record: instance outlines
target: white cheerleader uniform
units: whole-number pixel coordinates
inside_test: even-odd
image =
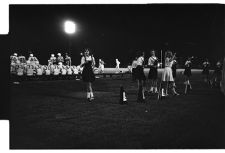
[[[162,76],[162,81],[174,81],[172,72],[172,68],[171,68],[173,64],[173,61],[170,61],[170,58],[166,58],[165,61],[165,66]]]

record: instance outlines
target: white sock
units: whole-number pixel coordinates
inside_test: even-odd
[[[163,87],[162,90],[162,96],[165,96],[165,93]]]
[[[90,96],[90,92],[87,92],[87,99],[90,98],[91,94]]]
[[[189,79],[187,82],[188,85],[190,85]]]
[[[155,92],[157,92],[157,87],[153,88],[155,89]]]
[[[90,97],[94,97],[93,92],[90,92]]]
[[[153,87],[152,88],[151,86],[150,91],[153,92]]]
[[[145,99],[144,91],[143,93],[142,91],[143,99]]]

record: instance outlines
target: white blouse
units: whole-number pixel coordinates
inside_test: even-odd
[[[137,65],[138,65],[142,66],[144,61],[144,57],[142,56],[140,56],[137,60]]]
[[[148,65],[153,66],[155,61],[156,59],[157,61],[157,57],[155,56],[151,56],[148,61]]]
[[[173,63],[173,59],[171,62],[171,59],[167,57],[165,60],[165,67],[172,67]]]
[[[81,65],[85,63],[85,58],[86,60],[87,61],[92,61],[92,65],[95,65],[95,61],[94,57],[90,56],[83,56],[81,59]]]

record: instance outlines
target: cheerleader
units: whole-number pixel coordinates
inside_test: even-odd
[[[203,69],[202,73],[204,80],[204,82],[209,83],[209,70],[210,64],[207,58],[206,58],[204,62],[203,63]]]
[[[158,59],[155,55],[155,51],[153,49],[151,52],[151,57],[149,57],[148,61],[148,65],[150,68],[149,72],[148,77],[150,84],[150,91],[148,92],[153,93],[158,93],[157,88],[157,82],[158,72],[157,67],[158,63]]]
[[[92,88],[92,84],[95,80],[95,76],[93,72],[93,69],[95,65],[95,60],[93,56],[91,55],[89,50],[87,48],[84,53],[84,57],[83,55],[81,59],[81,65],[79,66],[83,67],[82,76],[83,81],[86,83],[87,89],[87,99],[89,102],[93,100],[94,100],[94,96]]]
[[[165,54],[165,66],[164,70],[162,74],[162,81],[164,85],[162,88],[162,96],[168,96],[168,89],[169,85],[172,90],[173,94],[174,95],[179,95],[175,90],[174,83],[173,85],[174,79],[172,73],[172,67],[171,69],[173,62],[173,61],[175,57],[176,52],[173,56],[171,51],[167,51]]]
[[[176,56],[173,61],[172,68],[172,73],[174,80],[174,84],[175,82],[176,76],[177,64]]]
[[[138,91],[140,91],[138,95],[138,102],[142,102],[140,101],[145,100],[144,89],[144,87],[146,79],[144,72],[144,52],[140,53],[142,52],[138,52],[137,65],[135,72],[137,74],[135,75],[137,80],[138,86]],[[140,95],[143,98],[139,98]]]
[[[135,81],[136,79],[136,74],[137,60],[138,59],[136,56],[132,63],[131,67],[133,68],[131,69],[132,75],[132,81]]]
[[[185,69],[183,75],[184,73],[185,79],[185,83],[184,81],[185,87],[185,93],[186,95],[188,86],[189,86],[191,90],[192,88],[190,81],[190,78],[192,74],[191,71],[191,65],[192,61],[190,60],[194,57],[189,57],[185,63]]]

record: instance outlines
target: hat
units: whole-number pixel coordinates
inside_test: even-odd
[[[54,54],[51,54],[52,57],[54,57]]]
[[[61,53],[56,54],[59,56],[61,56]]]
[[[33,57],[33,54],[30,54],[31,57]]]
[[[17,53],[12,54],[15,56],[17,56]]]

